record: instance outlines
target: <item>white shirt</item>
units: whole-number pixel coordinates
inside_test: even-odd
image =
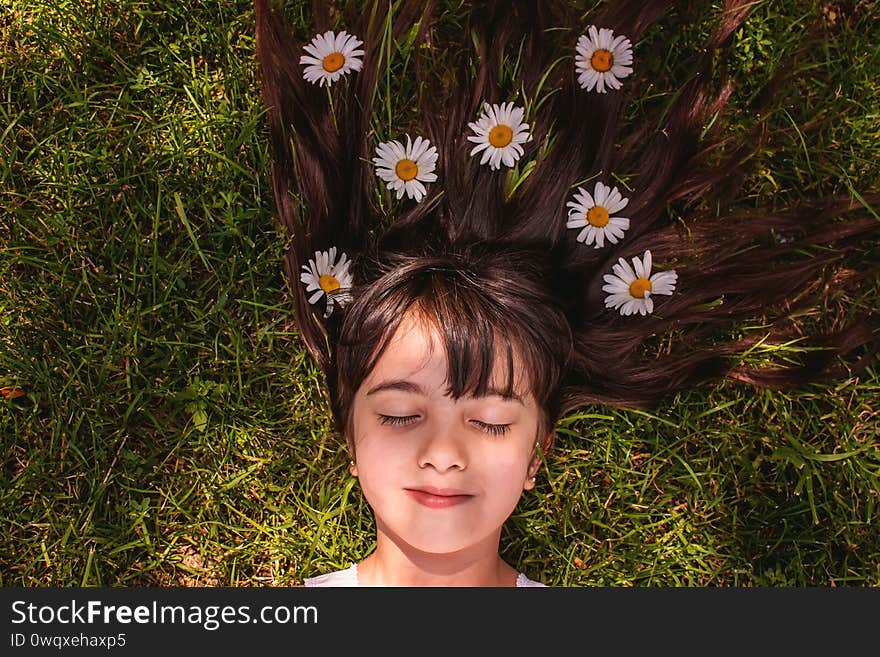
[[[309,578],[305,578],[304,583],[305,587],[360,587],[357,571],[357,564],[353,564],[349,568]],[[546,587],[545,584],[529,579],[526,575],[520,572],[518,575],[515,586],[518,587]]]

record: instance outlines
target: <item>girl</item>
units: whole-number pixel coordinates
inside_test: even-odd
[[[627,121],[626,98],[639,83],[638,40],[672,2],[622,1],[604,4],[584,19],[563,0],[480,3],[457,30],[433,28],[458,19],[429,1],[385,2],[345,6],[333,22],[326,3],[313,3],[317,35],[308,42],[293,37],[280,10],[256,0],[258,57],[271,137],[276,209],[291,242],[285,261],[301,336],[326,376],[336,428],[350,454],[350,468],[374,514],[377,534],[374,553],[349,569],[306,579],[306,585],[463,586],[531,586],[535,583],[499,556],[501,530],[553,441],[556,420],[585,404],[644,407],[691,386],[727,377],[759,386],[787,387],[868,366],[877,349],[876,315],[855,318],[833,332],[817,335],[802,362],[761,368],[743,366],[737,358],[757,343],[784,342],[797,334],[790,317],[809,304],[820,304],[833,290],[817,284],[879,224],[852,200],[835,198],[811,208],[730,210],[745,159],[769,137],[760,125],[739,145],[717,130],[719,115],[732,90],[715,69],[719,55],[754,3],[727,0],[694,70],[659,117]],[[407,75],[393,52],[410,42],[419,112],[410,125],[379,125],[374,100],[381,80]],[[751,318],[762,318],[767,333],[739,336],[728,329]],[[466,43],[442,44],[443,34],[464,32]],[[828,246],[820,257],[806,250],[815,243]]]
[[[374,512],[377,529],[377,549],[364,562],[342,573],[309,580],[307,584],[531,586],[536,584],[503,562],[498,553],[502,525],[515,507],[523,490],[533,489],[541,457],[550,446],[559,412],[561,378],[571,357],[572,343],[566,319],[534,263],[539,255],[484,246],[449,256],[412,256],[396,258],[378,267],[385,273],[353,302],[339,337],[334,370],[334,415],[341,420],[352,458],[350,468]]]

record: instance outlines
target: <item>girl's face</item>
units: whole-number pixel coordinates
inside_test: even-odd
[[[423,553],[447,554],[488,541],[496,546],[503,524],[515,508],[523,490],[535,486],[531,479],[541,462],[537,447],[540,412],[530,392],[517,399],[505,399],[499,394],[455,400],[445,394],[447,373],[446,355],[436,332],[407,314],[383,355],[355,395],[353,407],[353,437],[355,462],[351,472],[358,477],[365,496],[375,514],[378,531]],[[502,390],[508,368],[499,360],[493,370],[495,388]],[[515,378],[516,390],[526,390],[524,382]]]

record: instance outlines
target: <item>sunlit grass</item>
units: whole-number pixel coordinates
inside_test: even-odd
[[[0,402],[3,467],[0,495],[0,585],[289,585],[360,559],[372,549],[373,521],[333,434],[322,379],[297,338],[282,273],[283,235],[275,229],[263,111],[255,79],[251,2],[15,0],[0,10],[0,383],[25,393]],[[503,555],[532,577],[556,585],[880,585],[880,431],[880,378],[875,368],[833,384],[782,395],[731,384],[683,393],[650,413],[588,407],[564,420],[536,490],[525,497],[504,532]],[[874,36],[880,3],[761,2],[734,41],[728,68],[740,84],[725,129],[743,132],[757,121],[747,108],[766,77],[794,61],[799,69],[764,122],[781,131],[747,182],[742,203],[787,202],[822,193],[880,189],[880,44]],[[634,113],[660,105],[692,60],[716,8],[701,12],[673,11],[643,38],[652,86],[634,100]],[[392,77],[378,90],[376,131],[413,120],[411,83]],[[307,12],[288,2],[297,33],[308,34]],[[405,43],[394,52],[396,71],[412,70]],[[855,307],[877,304],[876,287],[851,300]],[[877,245],[862,255],[862,265],[877,265]],[[787,357],[758,350],[748,358]]]

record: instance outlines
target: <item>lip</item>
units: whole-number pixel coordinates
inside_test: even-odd
[[[405,491],[417,502],[426,507],[434,509],[446,508],[467,502],[475,496],[456,489],[427,487],[405,488]]]

